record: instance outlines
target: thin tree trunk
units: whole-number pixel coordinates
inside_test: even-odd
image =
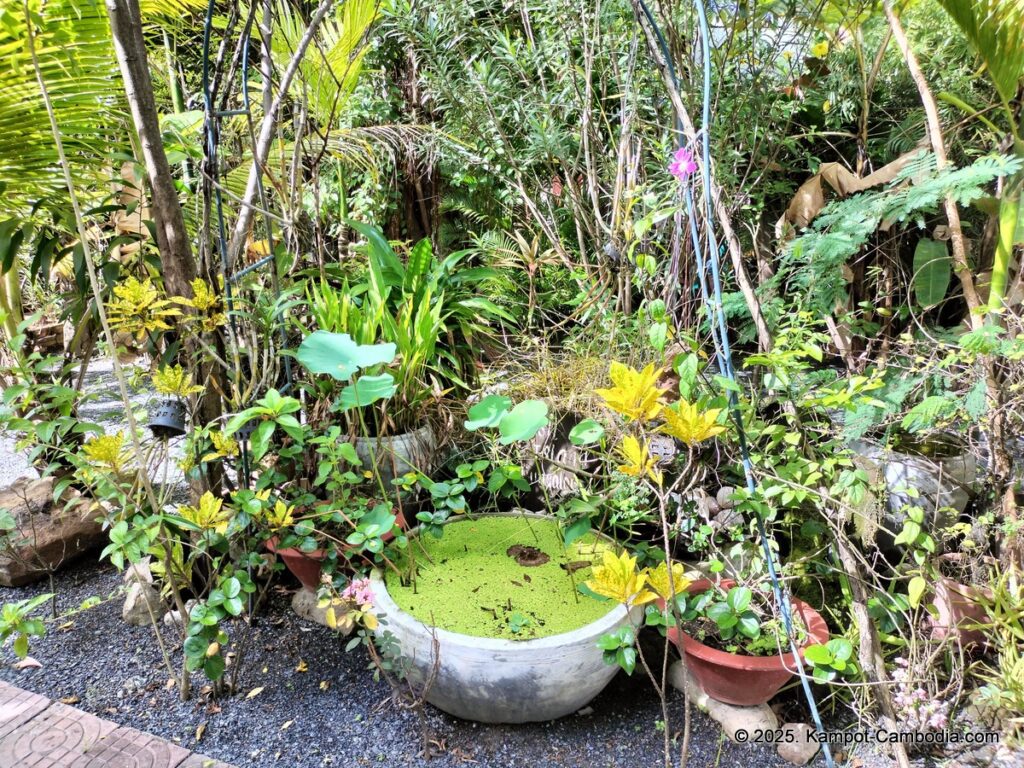
[[[139,137],[149,182],[153,214],[165,288],[169,295],[192,296],[191,282],[196,276],[196,269],[180,203],[163,146],[143,36],[138,0],[105,0],[116,55],[122,75],[136,131]]]
[[[271,103],[270,109],[265,111],[256,144],[253,150],[253,157],[244,195],[239,205],[239,214],[232,233],[228,249],[228,261],[229,269],[233,267],[245,244],[254,215],[253,203],[258,191],[258,182],[268,159],[277,121],[277,114],[299,67],[319,25],[333,6],[334,0],[321,0],[281,79],[276,96]],[[268,88],[270,83],[265,83],[263,87]]]

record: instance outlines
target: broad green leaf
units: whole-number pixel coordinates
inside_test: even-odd
[[[349,382],[352,375],[365,368],[380,364],[390,363],[396,355],[396,345],[392,343],[365,345],[357,344],[348,334],[323,331],[316,331],[305,338],[297,351],[296,358],[306,369],[315,374],[327,374],[340,381]]]
[[[916,608],[920,605],[921,600],[927,588],[927,582],[922,576],[915,576],[910,581],[908,587],[908,597],[911,607]]]
[[[528,400],[520,403],[502,417],[499,424],[499,431],[501,435],[499,442],[505,445],[533,438],[539,430],[548,424],[547,414],[549,409],[545,402],[537,400]]]
[[[469,418],[464,423],[465,430],[472,431],[497,426],[512,404],[510,398],[501,395],[493,394],[485,397],[477,403],[470,407],[467,414]]]
[[[930,239],[923,238],[918,243],[914,253],[912,282],[917,302],[925,309],[929,309],[941,303],[945,297],[951,276],[951,262],[946,243]]]
[[[347,410],[353,407],[364,407],[383,399],[391,397],[396,391],[395,381],[391,374],[386,373],[374,376],[362,376],[356,381],[346,386],[342,391],[339,398],[339,404],[342,410]]]
[[[593,419],[585,419],[576,425],[569,433],[569,439],[574,445],[581,446],[596,444],[605,434],[605,429],[601,424]]]
[[[577,520],[567,527],[564,534],[564,544],[567,548],[576,541],[591,531],[591,522],[588,517],[584,517]]]

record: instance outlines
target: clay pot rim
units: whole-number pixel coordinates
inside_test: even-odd
[[[681,638],[684,653],[701,659],[709,663],[740,670],[755,672],[777,672],[782,669],[797,674],[798,667],[792,652],[770,656],[753,656],[728,652],[713,648],[698,641],[691,636],[675,627],[671,627],[668,631],[669,636],[679,647]],[[827,642],[831,635],[824,618],[806,602],[791,596],[792,606],[806,624],[808,636],[806,642],[800,647],[800,651],[811,645]],[[690,584],[686,591],[690,594],[700,594],[715,587],[715,583],[708,579],[700,579]],[[735,585],[734,580],[722,580],[718,585],[727,589]]]
[[[289,557],[300,557],[316,561],[322,561],[328,557],[328,550],[319,548],[309,552],[293,547],[278,548],[277,544],[279,537],[275,535],[265,541],[264,545],[271,553]],[[395,511],[396,521],[400,528],[406,529],[407,525],[404,514],[401,510]],[[352,546],[340,543],[335,545],[335,549],[342,551],[348,550]],[[386,542],[393,540],[393,535],[389,532],[380,537]]]

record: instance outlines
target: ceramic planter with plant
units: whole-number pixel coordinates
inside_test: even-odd
[[[785,650],[789,644],[782,618],[774,608],[770,593],[726,580],[716,584],[709,580],[698,580],[688,585],[676,599],[676,609],[664,620],[668,625],[667,634],[685,657],[687,668],[701,688],[714,699],[734,705],[750,706],[766,703],[790,680],[804,662]],[[791,598],[791,613],[796,642],[802,655],[808,647],[828,643],[830,631],[820,614],[803,601]],[[682,628],[675,626],[673,616],[678,616]]]
[[[332,425],[321,431],[297,418],[303,406],[299,400],[272,390],[251,407],[231,417],[223,433],[229,438],[254,424],[248,443],[255,493],[276,497],[274,534],[268,541],[268,548],[277,553],[307,589],[317,589],[324,569],[335,571],[340,564],[351,570],[351,560],[374,562],[382,555],[385,543],[395,537],[404,545],[404,517],[393,507],[381,480],[364,471],[352,444],[344,439],[340,426]],[[316,372],[328,373],[341,385],[335,406],[340,414],[390,397],[395,390],[392,375],[373,371],[394,358],[394,345],[357,345],[347,338],[317,350]]]
[[[488,325],[500,319],[514,321],[508,313],[482,296],[487,283],[497,278],[499,273],[491,268],[468,266],[471,251],[457,251],[440,260],[433,255],[429,238],[412,245],[404,261],[378,229],[354,221],[349,224],[366,238],[364,271],[356,278],[336,285],[323,280],[307,288],[307,299],[317,330],[303,342],[297,359],[312,372],[331,373],[320,364],[321,353],[339,345],[343,335],[356,344],[371,345],[382,342],[394,345],[395,353],[385,367],[394,379],[395,391],[385,405],[360,404],[341,424],[353,438],[353,445],[364,464],[380,474],[385,485],[406,472],[430,473],[436,462],[437,439],[428,423],[441,396],[462,396],[476,379],[476,353],[492,333]]]

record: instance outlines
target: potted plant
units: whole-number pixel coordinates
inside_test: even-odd
[[[344,439],[340,426],[334,424],[321,431],[295,417],[302,409],[301,401],[271,389],[264,397],[229,420],[223,433],[229,440],[247,427],[253,428],[247,442],[255,493],[273,508],[274,532],[267,542],[268,549],[278,554],[304,587],[314,590],[318,587],[325,564],[335,569],[341,561],[380,557],[386,541],[398,536],[403,544],[404,515],[393,507],[379,478],[364,470],[352,444]],[[322,349],[317,365],[343,385],[338,395],[337,410],[341,415],[356,407],[370,405],[393,394],[394,384],[391,374],[372,372],[394,358],[394,345],[360,345],[347,343]],[[271,493],[277,500],[268,502]]]
[[[356,278],[336,284],[323,280],[307,288],[307,303],[318,330],[306,337],[296,356],[313,373],[332,373],[323,359],[350,345],[372,345],[382,342],[393,346],[391,358],[380,367],[391,375],[395,386],[386,404],[357,403],[342,421],[361,460],[389,487],[393,479],[411,470],[429,474],[435,463],[437,440],[429,421],[433,407],[442,396],[465,394],[476,379],[476,355],[481,344],[492,335],[488,324],[499,319],[514,320],[507,312],[480,295],[485,284],[499,275],[491,268],[466,266],[471,251],[457,251],[440,260],[433,255],[429,238],[412,245],[404,262],[378,229],[354,221],[349,224],[366,238],[366,267]],[[317,396],[329,399],[333,393],[323,381]]]
[[[712,698],[726,703],[745,706],[764,704],[786,684],[804,661],[795,658],[792,652],[782,652],[790,647],[782,617],[775,610],[770,592],[724,580],[718,583],[702,579],[689,584],[675,601],[683,629],[670,625],[666,633],[685,657],[687,668],[701,688]],[[796,598],[791,598],[793,632],[801,652],[809,646],[828,643],[830,631],[821,615],[806,603]]]

